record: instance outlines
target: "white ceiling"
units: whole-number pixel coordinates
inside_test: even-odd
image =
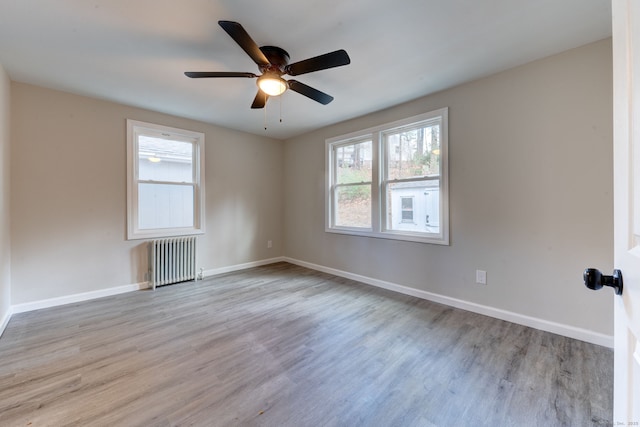
[[[611,37],[611,9],[609,0],[262,0],[1,0],[0,5],[0,63],[13,80],[136,106],[281,139],[288,138],[320,127],[376,111],[568,49]],[[259,73],[256,65],[216,22],[220,20],[239,21],[258,45],[275,45],[287,50],[294,62],[342,48],[351,56],[351,65],[298,76],[297,80],[336,97],[326,107],[291,91],[268,102],[266,132],[264,111],[249,109],[257,90],[254,79],[188,79],[183,71],[237,71]]]

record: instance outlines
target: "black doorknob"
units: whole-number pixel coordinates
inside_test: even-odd
[[[615,269],[612,276],[604,276],[598,269],[592,268],[586,268],[583,275],[585,286],[593,290],[598,290],[605,286],[614,287],[616,295],[621,295],[623,290],[623,283],[621,270]]]

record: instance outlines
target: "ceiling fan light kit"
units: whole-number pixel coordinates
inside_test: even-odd
[[[286,81],[277,75],[264,74],[258,78],[256,82],[258,87],[266,94],[270,96],[278,96],[285,92],[288,89],[288,85]]]
[[[231,21],[218,21],[218,23],[251,58],[258,65],[261,75],[248,72],[185,72],[186,76],[192,78],[233,78],[237,77],[250,78],[257,78],[257,85],[259,89],[250,108],[264,108],[269,96],[278,96],[289,89],[324,105],[330,103],[334,98],[327,94],[298,81],[282,79],[282,75],[294,76],[350,64],[350,58],[345,50],[339,50],[297,62],[289,65],[289,55],[285,50],[275,46],[265,46],[259,47],[239,23]]]

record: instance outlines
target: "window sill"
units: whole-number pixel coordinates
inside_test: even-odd
[[[439,234],[433,234],[425,235],[422,233],[406,233],[388,231],[386,232],[376,232],[369,230],[362,230],[350,228],[325,228],[325,232],[329,233],[349,235],[374,238],[393,240],[414,242],[418,243],[450,246],[448,235],[443,236]]]
[[[127,240],[135,240],[152,239],[173,237],[184,236],[196,235],[200,235],[205,233],[204,229],[182,228],[177,228],[175,229],[159,229],[140,231],[129,231],[127,236]]]

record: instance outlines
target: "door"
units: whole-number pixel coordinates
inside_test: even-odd
[[[614,265],[622,271],[624,284],[623,295],[614,297],[614,425],[640,425],[640,198],[640,0],[612,0],[614,112]]]

